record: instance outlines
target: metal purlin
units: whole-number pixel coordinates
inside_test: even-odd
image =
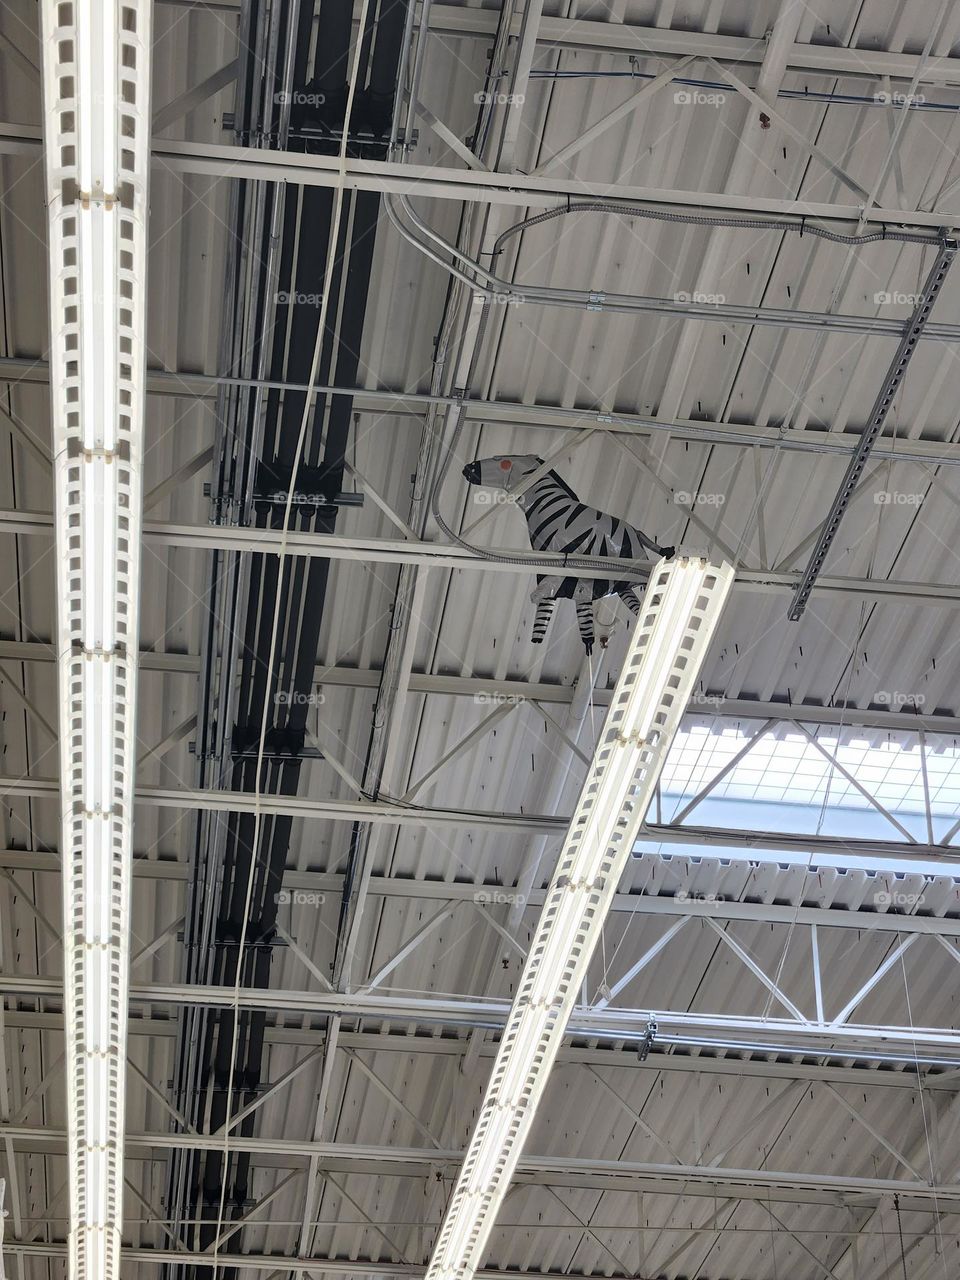
[[[124,1115],[140,571],[147,190],[149,166],[151,6],[147,0],[41,0],[51,347],[51,407],[54,453],[62,837],[66,1060],[70,1206],[69,1265],[73,1280],[114,1280],[120,1275]]]

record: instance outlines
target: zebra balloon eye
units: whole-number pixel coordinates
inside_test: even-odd
[[[512,462],[506,459],[502,459],[500,462],[500,466],[501,470],[505,471],[509,471],[512,467]]]

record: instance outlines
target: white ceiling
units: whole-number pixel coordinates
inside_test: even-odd
[[[507,1200],[486,1260],[489,1269],[678,1280],[874,1280],[899,1274],[900,1244],[890,1180],[914,1184],[901,1216],[911,1280],[954,1275],[960,1207],[957,1080],[917,1079],[905,1063],[880,1065],[852,1056],[665,1047],[640,1065],[631,1040],[582,1035],[562,1055],[526,1154],[561,1171],[527,1170]],[[684,419],[837,434],[862,428],[896,343],[889,335],[837,333],[526,305],[495,308],[472,385],[475,398],[583,411],[569,426],[470,421],[440,498],[444,514],[464,527],[482,514],[459,470],[473,456],[561,451],[554,466],[584,499],[688,550],[733,551],[749,570],[798,569],[844,471],[845,456],[700,442],[664,425]],[[362,1262],[365,1275],[412,1274],[424,1265],[482,1094],[496,1033],[404,1014],[344,1018],[333,1073],[323,1082],[324,1016],[271,1008],[263,1078],[274,1083],[309,1053],[312,1061],[260,1109],[255,1134],[276,1147],[256,1154],[250,1197],[274,1196],[223,1251],[293,1255],[299,1239],[309,1164],[291,1145],[315,1135],[336,1145],[316,1206],[315,1258]],[[583,212],[523,232],[496,266],[518,283],[663,297],[699,291],[738,304],[904,320],[911,307],[875,295],[915,295],[932,254],[888,241],[854,252],[812,237],[694,228]],[[900,694],[932,713],[960,716],[956,593],[926,602],[816,593],[800,625],[787,622],[788,592],[738,585],[703,673],[703,690],[729,699],[874,709]],[[850,204],[854,196],[775,122],[768,130],[745,99],[688,107],[668,88],[592,142],[564,171],[574,192],[615,183]],[[871,912],[895,882],[858,869],[752,862],[746,849],[698,858],[647,845],[624,879],[622,893],[672,899],[680,890],[758,909],[728,925],[731,938],[804,1010],[815,1006],[805,908]],[[0,1089],[8,1243],[24,1280],[63,1274],[65,1121],[58,998],[7,984],[5,1097]],[[365,901],[353,978],[360,988],[440,911],[451,909],[377,986],[386,994],[501,1003],[511,997],[536,911],[415,886],[396,892],[378,878]],[[45,247],[39,148],[0,154],[0,354],[41,363],[0,395],[0,510],[50,511],[50,474],[18,432],[47,443]],[[916,90],[945,109],[902,112],[864,102],[777,101],[790,123],[871,192],[902,125],[877,204],[927,209],[960,173],[959,8],[948,15]],[[583,662],[573,611],[562,608],[542,649],[530,644],[532,574],[430,569],[413,626],[414,673],[570,687]],[[153,370],[217,374],[227,252],[228,181],[165,170],[152,172],[148,350]],[[873,461],[865,490],[845,518],[826,569],[830,575],[958,587],[958,467]],[[364,770],[378,672],[388,645],[398,568],[360,558],[333,562],[318,653],[317,737],[352,775]],[[0,659],[4,776],[55,776],[56,675],[44,645],[55,630],[51,541],[5,533],[0,571],[0,640],[35,645]],[[571,812],[584,766],[538,704],[522,699],[418,790],[415,803],[475,814]],[[448,279],[381,220],[359,365],[363,388],[428,393]],[[538,47],[536,70],[661,72],[635,28],[730,37],[760,51],[730,66],[753,85],[776,3],[639,1],[606,5],[546,4],[547,16],[608,25],[621,43],[607,53]],[[3,808],[6,877],[0,881],[0,970],[6,979],[60,978],[59,877],[49,858],[35,871],[23,856],[56,850],[56,799],[10,795]],[[784,1010],[701,911],[615,997],[618,1008],[779,1019]],[[511,888],[532,858],[543,884],[557,839],[488,825],[428,826],[412,822],[375,829],[373,877]],[[276,948],[271,988],[321,993],[333,958],[351,823],[296,818],[288,870],[304,894],[280,916],[296,945]],[[191,812],[142,804],[137,811],[133,944],[136,985],[178,983]],[[938,0],[817,0],[804,6],[798,44],[863,50],[864,69],[841,76],[788,69],[782,88],[866,98],[883,89],[866,56],[880,50],[919,59],[940,10]],[[399,537],[369,491],[407,518],[422,426],[420,415],[364,410],[348,457],[370,486],[364,506],[340,511],[338,536]],[[957,950],[921,934],[856,1010],[858,1024],[957,1028]],[[200,654],[208,552],[146,545],[141,649],[188,658]],[[163,106],[236,56],[234,5],[157,4],[153,100]],[[411,691],[400,703],[390,795],[400,796],[488,717],[496,704],[473,683],[460,693]],[[525,174],[638,89],[622,78],[533,79],[523,111],[516,167]],[[953,339],[923,341],[887,422],[889,439],[960,444],[960,367]],[[129,1134],[167,1135],[178,1004],[155,995],[132,1006]],[[423,103],[461,139],[472,131],[490,37],[446,34],[460,8],[442,6],[424,70]],[[178,393],[148,397],[146,491],[213,442],[215,400]],[[35,5],[12,0],[0,9],[0,120],[25,127],[40,124]],[[833,919],[818,934],[828,1011],[840,1009],[902,942],[897,932],[841,927]],[[130,1138],[126,1240],[135,1251],[171,1247],[162,1227],[166,1150]],[[164,742],[198,712],[196,664],[140,673],[140,752]],[[593,986],[614,986],[675,921],[622,903],[612,915]],[[896,882],[912,913],[960,919],[960,882],[918,875]],[[195,785],[192,729],[141,767],[140,783],[182,790]],[[223,144],[231,85],[168,129],[167,140]],[[155,504],[149,518],[185,525],[208,522],[203,468]],[[301,796],[346,802],[357,794],[326,761],[304,767]],[[489,548],[525,546],[520,513],[503,506],[474,535]],[[461,161],[422,121],[413,163],[458,167]],[[601,691],[620,670],[626,611],[595,661]],[[415,199],[416,210],[441,234],[456,237],[460,205]],[[607,413],[647,415],[663,424],[646,431],[580,430]],[[960,326],[960,268],[954,268],[933,319]],[[376,1164],[378,1147],[419,1149],[399,1171]],[[597,700],[576,741],[588,756],[605,709]],[[125,1265],[129,1277],[160,1275],[141,1254]],[[797,912],[778,924],[759,915],[769,905]],[[702,495],[691,521],[675,493]],[[949,1191],[934,1205],[927,1182]],[[527,214],[519,202],[501,226]]]

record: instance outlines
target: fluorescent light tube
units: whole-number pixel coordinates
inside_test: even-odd
[[[129,896],[134,787],[136,672],[141,537],[147,179],[149,173],[151,13],[150,0],[40,0],[50,300],[51,378],[56,524],[66,1052],[70,1207],[69,1268],[71,1280],[119,1280],[129,946]]]
[[[613,897],[699,672],[735,574],[732,565],[714,566],[700,559],[681,558],[657,563],[651,575],[612,702],[547,894],[461,1172],[435,1244],[426,1280],[470,1280],[483,1261],[485,1246],[520,1156]]]

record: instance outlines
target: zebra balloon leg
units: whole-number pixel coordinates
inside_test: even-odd
[[[465,466],[462,472],[469,483],[509,491],[518,489],[524,479],[536,472],[543,472],[515,497],[525,516],[531,545],[534,550],[582,556],[639,560],[647,553],[670,558],[676,548],[662,547],[638,529],[619,518],[586,506],[554,470],[546,470],[543,460],[535,455],[502,455],[476,461]],[[557,599],[573,599],[575,604],[581,638],[588,655],[594,644],[593,601],[616,593],[633,613],[639,613],[640,603],[633,586],[637,580],[618,581],[540,575],[531,599],[536,605],[532,642],[542,643],[549,628]]]
[[[588,656],[592,654],[595,636],[594,627],[593,602],[579,601],[575,605],[580,635],[585,651]]]
[[[542,643],[551,623],[556,603],[555,598],[536,600],[536,610],[532,632],[532,643],[537,644]]]
[[[641,606],[640,601],[632,587],[619,592],[620,597],[634,615],[639,615]]]

